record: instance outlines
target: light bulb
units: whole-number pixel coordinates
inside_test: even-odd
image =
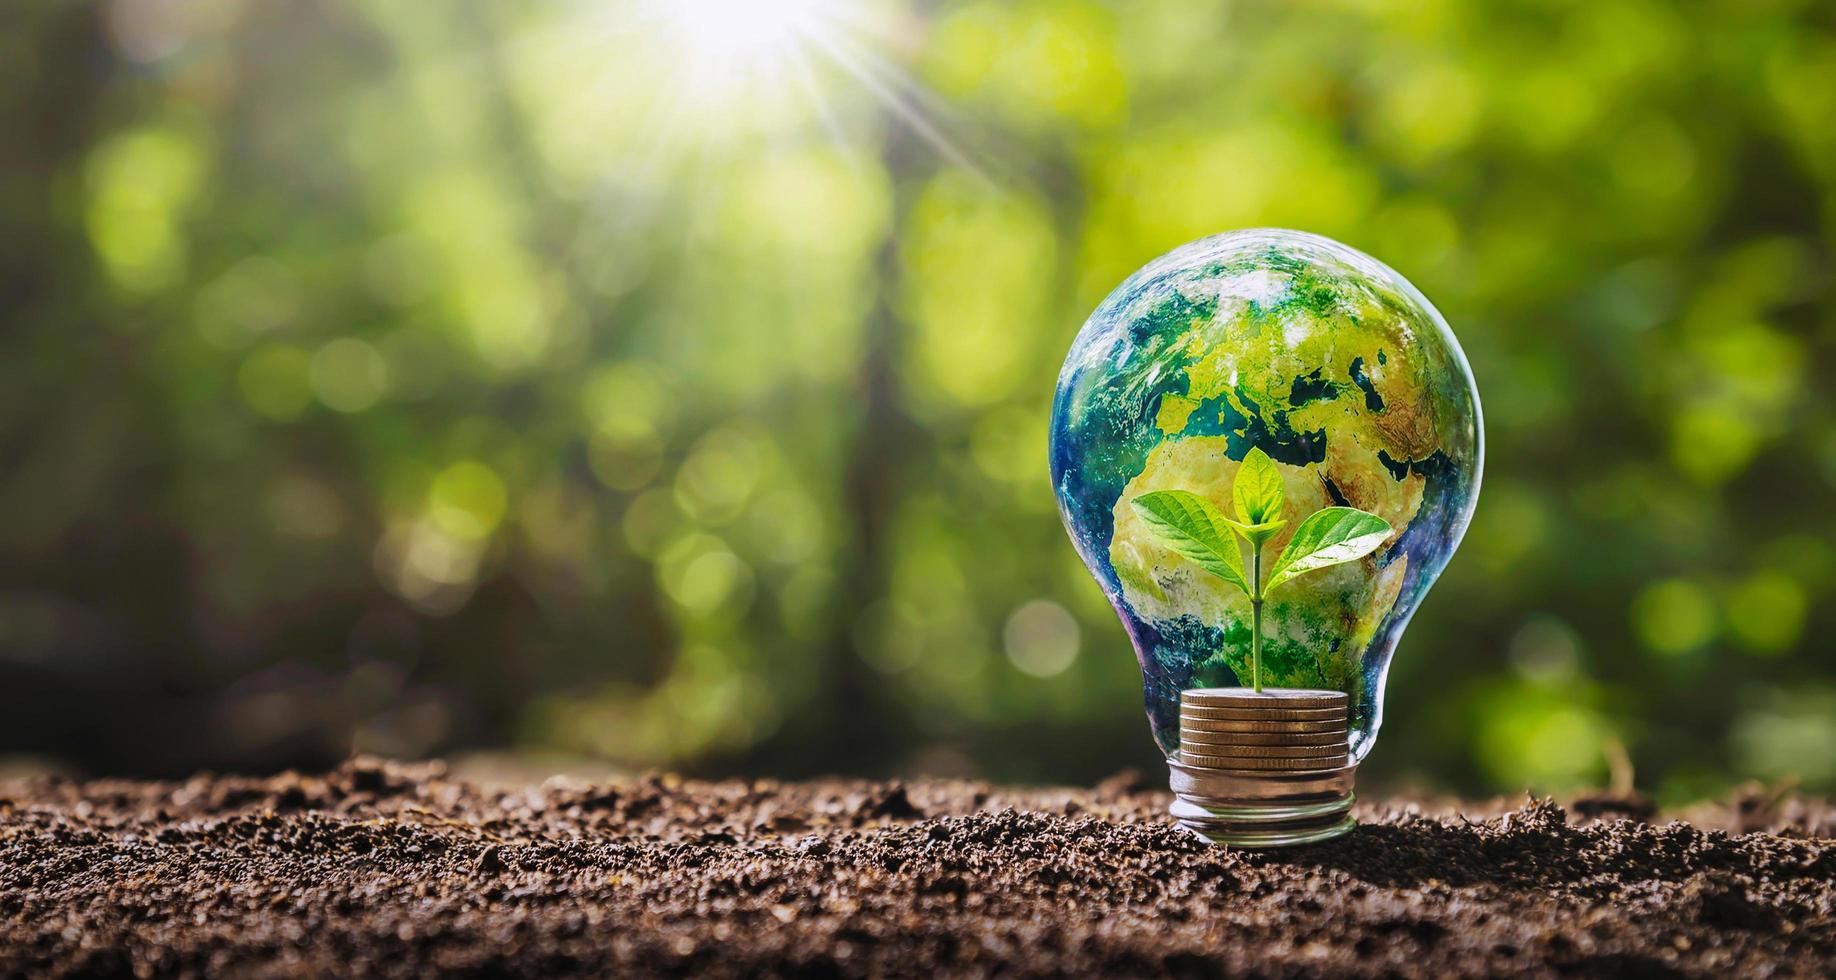
[[[1168,758],[1181,822],[1215,840],[1268,845],[1319,839],[1349,830],[1352,779],[1381,727],[1387,670],[1404,629],[1464,535],[1479,491],[1483,457],[1480,403],[1466,358],[1442,316],[1404,277],[1366,254],[1317,235],[1258,228],[1217,235],[1180,247],[1146,265],[1109,294],[1077,334],[1058,379],[1051,428],[1051,470],[1061,515],[1078,553],[1115,608],[1136,650],[1152,734]],[[1367,557],[1314,572],[1269,594],[1261,610],[1260,665],[1267,686],[1342,691],[1349,697],[1348,754],[1334,769],[1273,774],[1183,765],[1179,750],[1182,691],[1249,685],[1252,613],[1250,597],[1167,546],[1129,502],[1152,491],[1187,490],[1230,513],[1235,475],[1254,448],[1268,454],[1280,476],[1285,524],[1267,547],[1279,553],[1302,519],[1323,507],[1346,506],[1377,514],[1393,529]]]

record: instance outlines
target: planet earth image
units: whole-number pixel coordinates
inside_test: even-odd
[[[1311,575],[1269,596],[1263,614],[1263,677],[1268,686],[1340,689],[1350,695],[1352,756],[1361,760],[1375,740],[1387,667],[1408,621],[1460,542],[1477,498],[1483,462],[1481,408],[1467,359],[1440,313],[1401,275],[1362,252],[1314,234],[1259,228],[1217,235],[1177,248],[1134,273],[1101,303],[1074,339],[1057,383],[1050,432],[1051,474],[1062,518],[1078,552],[1115,607],[1135,647],[1155,739],[1169,756],[1178,746],[1178,694],[1192,687],[1241,686],[1249,677],[1251,607],[1247,596],[1167,549],[1128,503],[1147,491],[1181,489],[1201,494],[1228,514],[1237,467],[1253,447],[1268,453],[1282,474],[1287,526],[1266,548],[1272,559],[1302,518],[1326,506],[1351,506],[1380,515],[1396,530],[1371,556]]]

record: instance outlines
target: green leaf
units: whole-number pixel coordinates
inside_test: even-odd
[[[1392,526],[1380,516],[1349,507],[1331,507],[1316,512],[1302,522],[1271,569],[1265,593],[1303,573],[1359,559],[1375,550],[1392,532]]]
[[[1254,547],[1260,549],[1265,543],[1287,525],[1285,520],[1275,520],[1253,525],[1243,523],[1225,518],[1225,523]]]
[[[1252,448],[1244,458],[1237,473],[1233,487],[1233,496],[1238,519],[1246,525],[1258,525],[1277,519],[1281,516],[1284,497],[1282,478],[1274,462],[1260,448]]]
[[[1147,492],[1132,499],[1130,504],[1158,539],[1170,549],[1249,594],[1251,589],[1245,575],[1241,553],[1226,524],[1227,518],[1208,500],[1192,492],[1180,490]]]

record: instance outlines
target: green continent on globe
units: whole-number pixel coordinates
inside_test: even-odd
[[[1398,530],[1372,557],[1312,574],[1304,584],[1272,595],[1264,609],[1263,672],[1273,686],[1346,689],[1369,726],[1374,695],[1403,624],[1458,542],[1476,495],[1480,450],[1477,397],[1464,358],[1440,316],[1404,279],[1368,256],[1314,235],[1256,230],[1196,242],[1148,265],[1111,294],[1081,331],[1061,372],[1052,428],[1053,479],[1072,539],[1124,617],[1149,682],[1148,703],[1164,747],[1171,742],[1164,723],[1182,688],[1233,684],[1248,676],[1251,613],[1248,597],[1168,550],[1128,504],[1149,490],[1182,489],[1202,494],[1228,513],[1237,467],[1253,446],[1277,461],[1286,493],[1285,527],[1268,549],[1277,555],[1302,517],[1326,506],[1352,506],[1378,514]]]

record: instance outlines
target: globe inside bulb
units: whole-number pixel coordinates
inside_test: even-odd
[[[1248,684],[1252,621],[1249,597],[1173,552],[1146,527],[1128,501],[1151,490],[1195,491],[1230,513],[1232,484],[1244,455],[1258,447],[1275,461],[1283,482],[1286,526],[1267,547],[1278,554],[1302,519],[1320,508],[1349,505],[1384,517],[1395,532],[1369,557],[1312,573],[1269,595],[1262,614],[1262,676],[1269,686],[1343,690],[1350,696],[1352,764],[1368,755],[1381,724],[1384,686],[1392,655],[1409,620],[1463,537],[1479,490],[1483,455],[1480,401],[1464,354],[1440,313],[1402,276],[1366,254],[1317,235],[1259,228],[1217,235],[1180,247],[1137,271],[1107,297],[1078,332],[1058,378],[1051,429],[1051,469],[1061,514],[1078,552],[1115,607],[1136,649],[1154,738],[1170,757],[1177,748],[1181,690]]]

